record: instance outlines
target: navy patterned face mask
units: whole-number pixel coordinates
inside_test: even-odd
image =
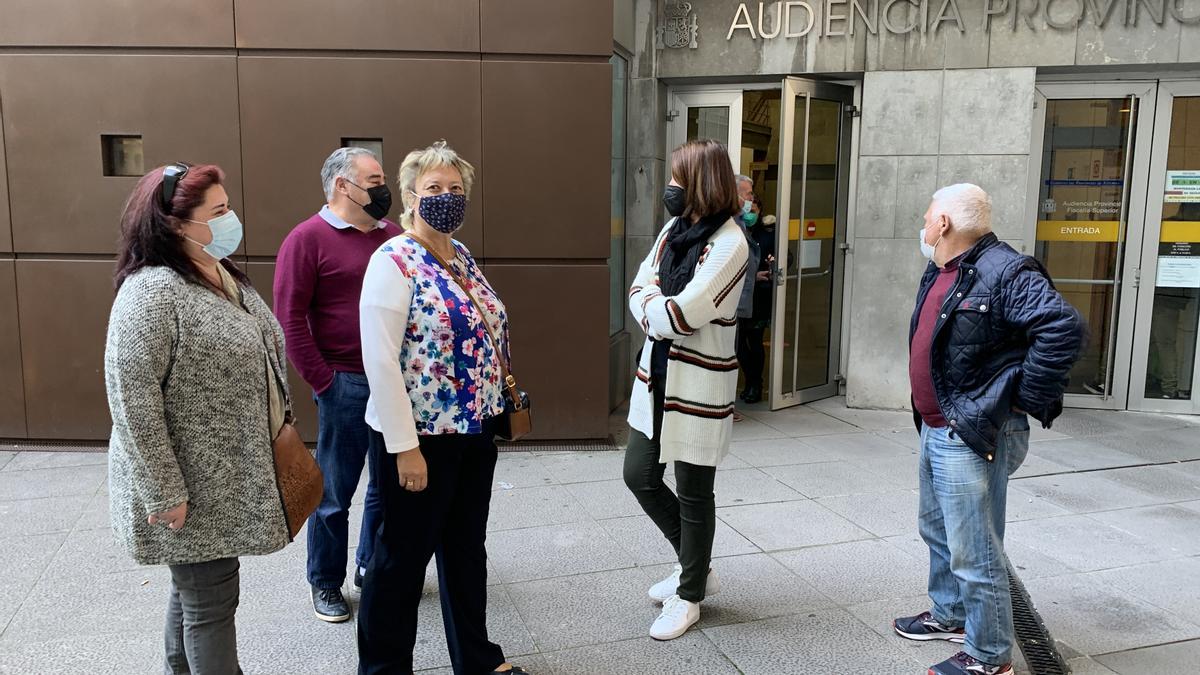
[[[452,234],[462,226],[465,216],[467,200],[465,195],[448,192],[433,196],[422,196],[411,193],[419,199],[418,211],[422,219],[434,229],[445,234]]]

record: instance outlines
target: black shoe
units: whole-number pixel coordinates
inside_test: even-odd
[[[312,587],[312,601],[316,617],[321,620],[331,623],[338,623],[347,621],[350,617],[350,608],[340,589],[320,589]]]
[[[1098,380],[1086,383],[1083,386],[1084,389],[1094,395],[1105,395],[1106,383],[1102,380]]]
[[[759,403],[762,399],[762,394],[761,387],[747,387],[743,392],[741,398],[745,403],[750,404]]]
[[[493,671],[492,670],[493,674],[508,675],[530,675],[530,673],[519,666],[513,665],[509,670],[503,671]]]
[[[965,639],[964,629],[960,627],[954,628],[943,625],[932,617],[932,613],[927,611],[915,616],[895,618],[893,622],[893,627],[896,633],[908,639],[918,641],[945,640],[954,643],[962,644]]]
[[[361,568],[356,567],[354,577],[354,586],[361,591],[363,585],[364,577],[362,573]]]

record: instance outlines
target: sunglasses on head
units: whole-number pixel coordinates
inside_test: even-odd
[[[178,162],[169,165],[164,169],[161,196],[162,205],[166,213],[170,214],[172,210],[171,205],[178,184],[186,175],[191,166],[182,162]]]

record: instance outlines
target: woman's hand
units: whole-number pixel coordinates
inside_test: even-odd
[[[405,452],[397,453],[396,462],[401,487],[412,492],[420,492],[427,488],[428,482],[427,465],[419,447]]]
[[[184,526],[188,509],[186,501],[173,508],[162,512],[150,514],[148,518],[149,525],[162,524],[173,530],[180,530]]]

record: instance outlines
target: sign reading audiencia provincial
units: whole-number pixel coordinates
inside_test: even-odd
[[[725,32],[726,41],[740,34],[758,40],[853,36],[862,32],[877,35],[882,31],[898,35],[956,30],[960,33],[986,33],[1002,29],[1015,31],[1022,27],[1038,31],[1042,22],[1053,30],[1072,31],[1087,22],[1101,29],[1113,23],[1133,28],[1147,21],[1163,27],[1168,21],[1188,25],[1200,25],[1200,9],[1193,0],[792,0],[736,4]],[[665,21],[658,29],[658,48],[696,48],[699,29],[692,3],[669,1],[664,6]],[[966,21],[959,3],[966,3],[972,9],[983,3],[982,21]]]

